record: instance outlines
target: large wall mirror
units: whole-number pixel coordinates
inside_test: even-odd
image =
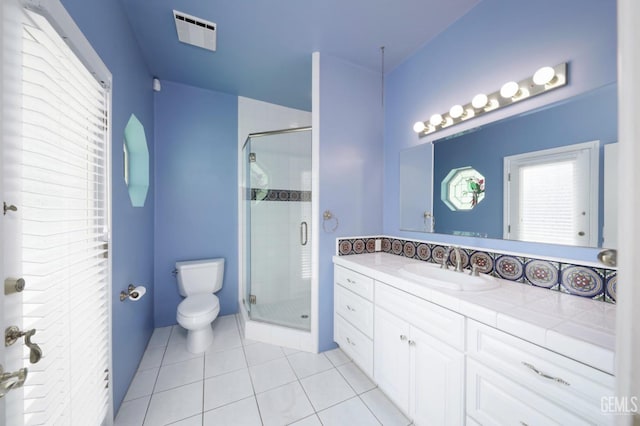
[[[617,84],[612,84],[566,100],[403,151],[400,156],[401,229],[497,239],[504,239],[579,246],[615,248],[617,192]],[[426,158],[421,177],[416,171],[416,158]]]

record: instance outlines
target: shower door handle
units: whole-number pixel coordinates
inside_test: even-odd
[[[308,241],[308,226],[306,221],[302,221],[300,225],[300,242],[302,246],[306,245]]]

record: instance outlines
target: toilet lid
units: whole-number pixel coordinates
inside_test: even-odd
[[[213,294],[199,294],[186,297],[178,306],[178,312],[184,316],[197,316],[207,314],[219,308],[219,298]]]

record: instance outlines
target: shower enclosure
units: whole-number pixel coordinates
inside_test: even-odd
[[[250,134],[243,148],[243,173],[244,203],[242,224],[244,238],[243,269],[244,280],[243,301],[250,320],[310,331],[311,297],[311,192],[312,184],[311,127],[301,128]]]

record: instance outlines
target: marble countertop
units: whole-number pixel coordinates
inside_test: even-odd
[[[615,360],[615,327],[616,307],[612,304],[523,284],[500,279],[500,286],[494,289],[476,292],[455,291],[427,285],[402,276],[398,273],[406,264],[422,262],[420,261],[386,253],[364,254],[332,257],[334,264],[343,266],[357,272],[373,277],[379,281],[459,313],[467,317],[496,328],[613,375]]]

